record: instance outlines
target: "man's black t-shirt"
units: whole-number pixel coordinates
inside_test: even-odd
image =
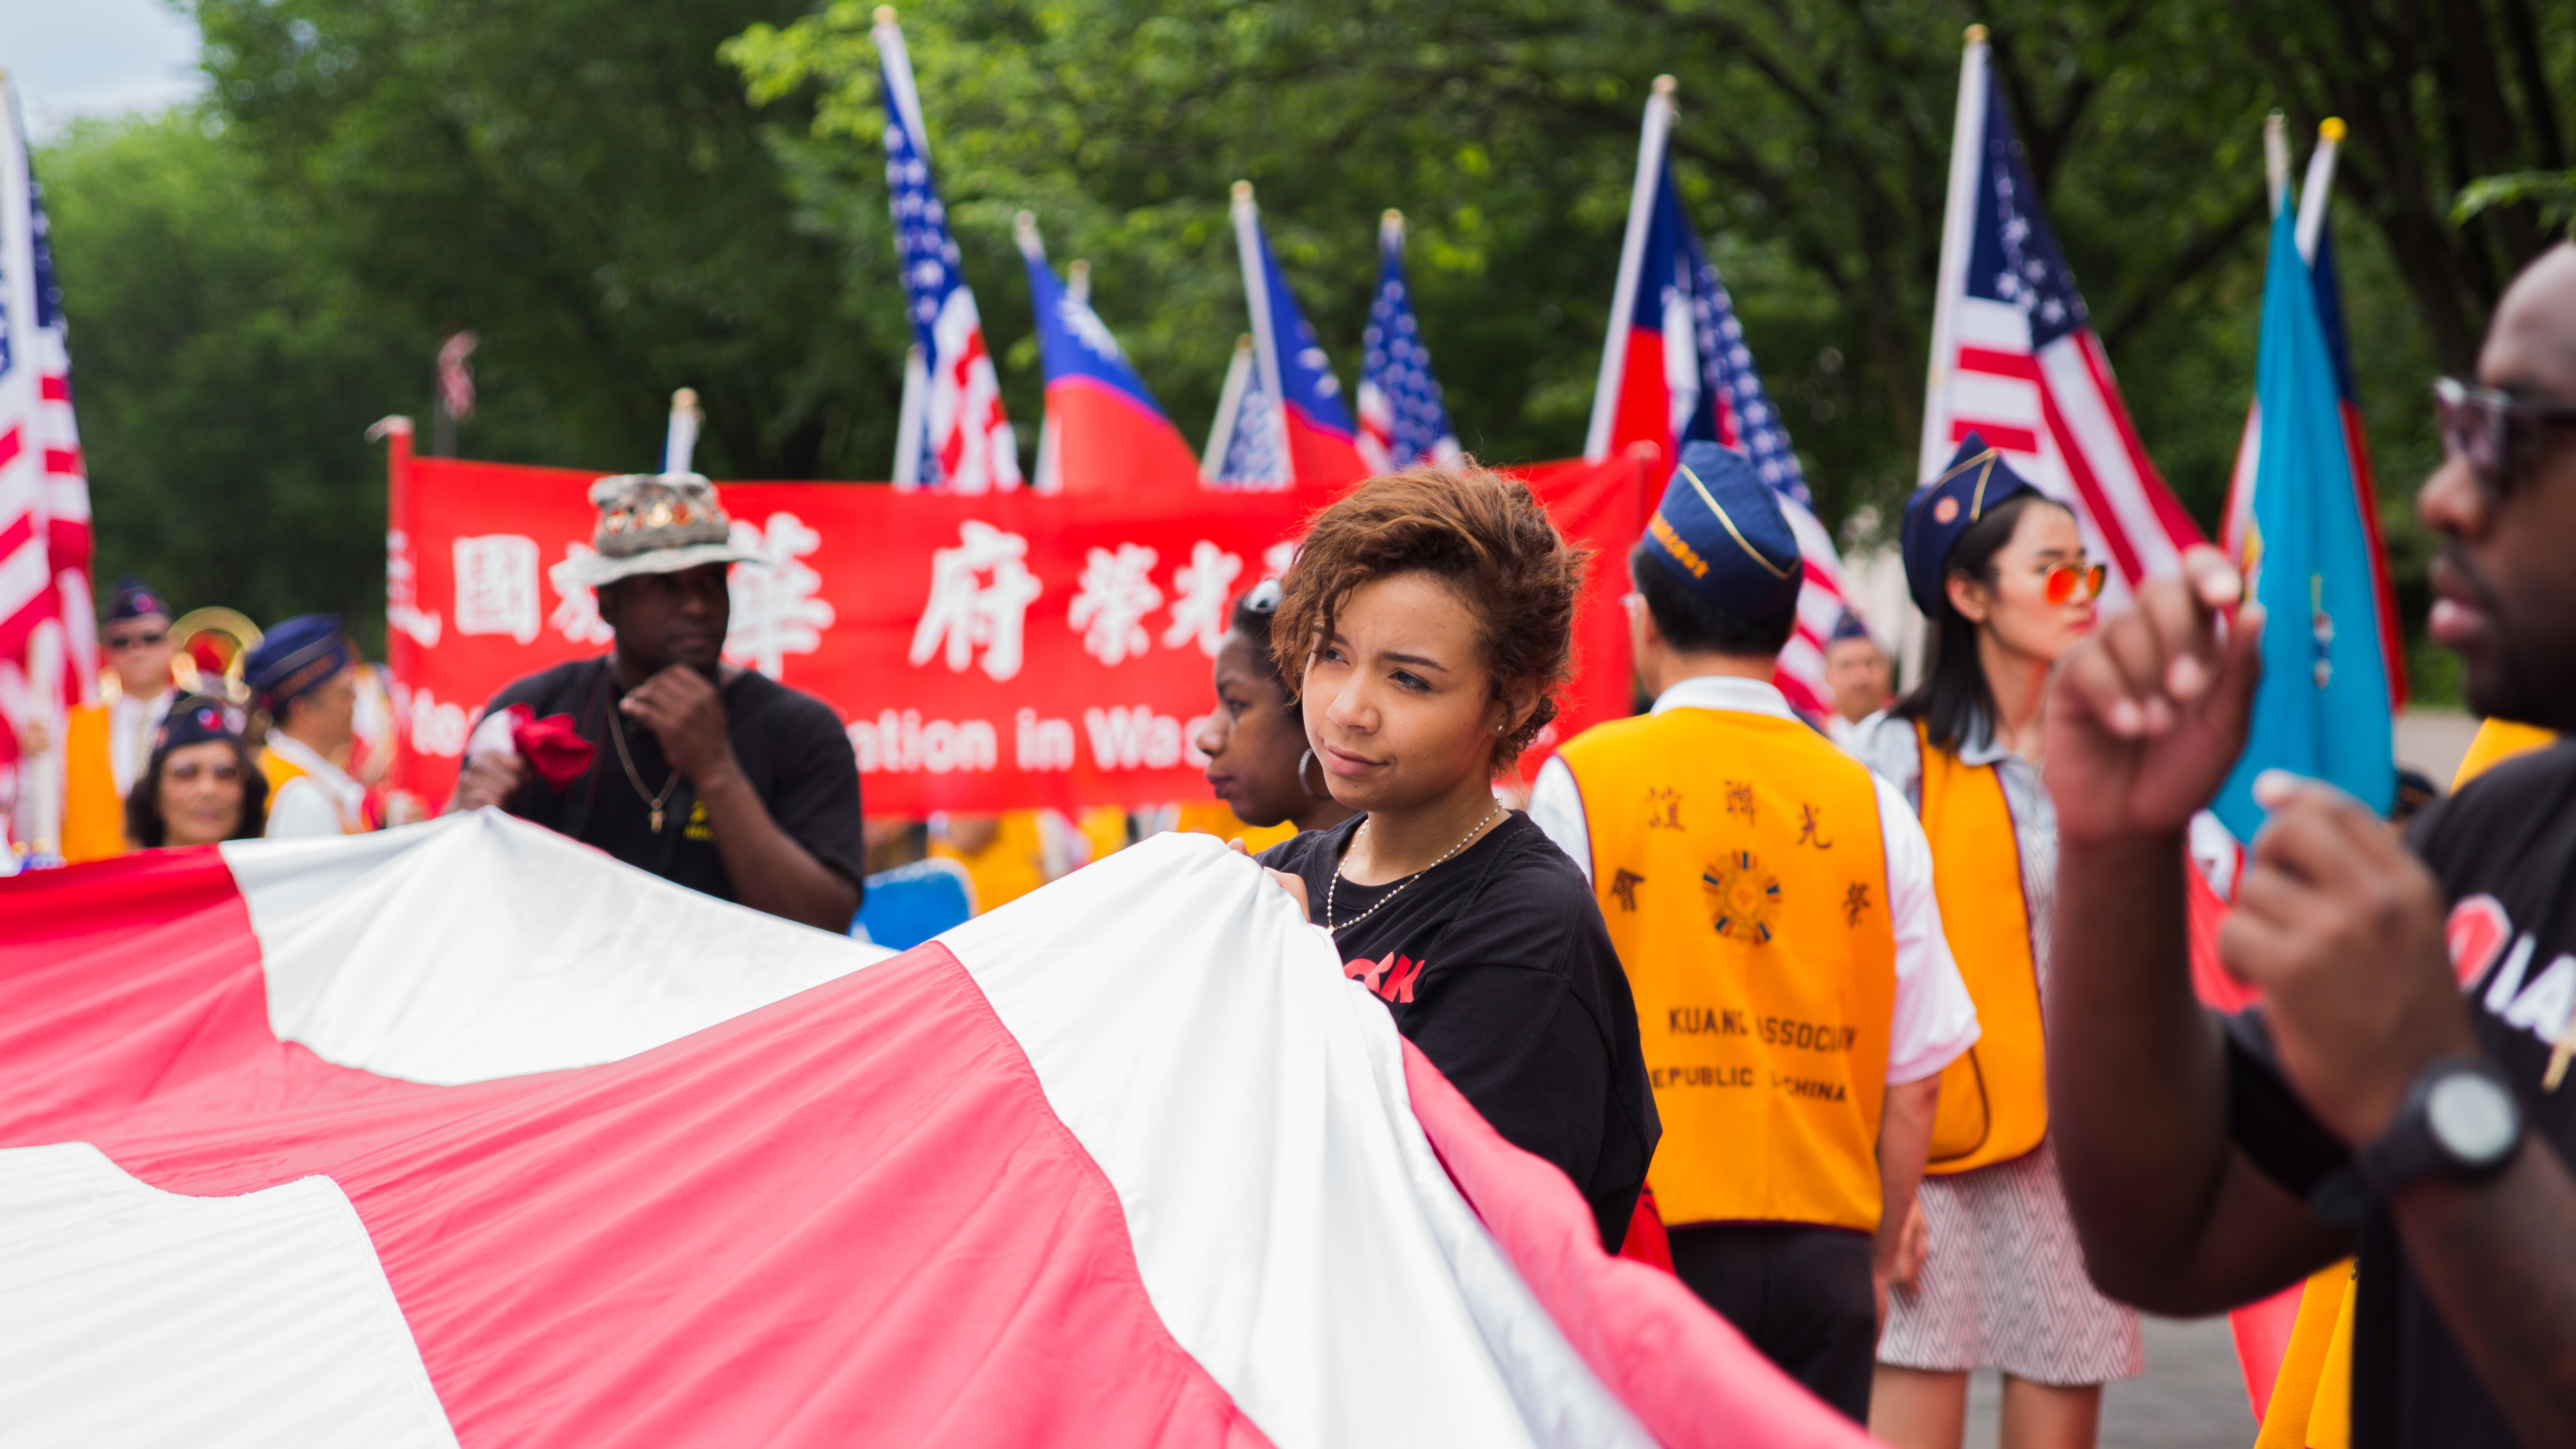
[[[1561,1167],[1585,1195],[1606,1247],[1615,1252],[1625,1236],[1660,1129],[1646,1077],[1633,999],[1589,886],[1572,862],[1525,816],[1513,814],[1475,845],[1405,886],[1360,887],[1344,881],[1333,891],[1334,915],[1349,925],[1335,934],[1347,971],[1386,1002],[1399,1028],[1506,1140]],[[1261,854],[1266,865],[1304,878],[1315,922],[1322,924],[1329,887],[1361,817],[1326,831],[1304,833]]]
[[[2576,1089],[2550,1093],[2541,1084],[2549,1058],[2576,1001],[2576,742],[2507,761],[2425,812],[2410,829],[2409,844],[2440,880],[2450,907],[2447,936],[2481,1051],[2514,1083],[2533,1130],[2525,1150],[2555,1150],[2563,1161],[2576,1160]],[[2394,1446],[2512,1446],[2519,1443],[2460,1350],[2410,1264],[2390,1213],[2376,1211],[2359,1230],[2351,1425],[2354,1449]],[[2280,1074],[2258,1015],[2230,1021],[2231,1114],[2235,1139],[2265,1173],[2301,1197],[2348,1160],[2346,1148],[2307,1113]]]
[[[618,859],[723,900],[736,900],[704,808],[685,779],[672,785],[661,832],[652,831],[648,798],[629,778],[612,737],[609,712],[619,697],[611,658],[572,662],[514,681],[487,704],[486,714],[527,703],[538,718],[567,713],[596,752],[590,769],[558,790],[532,775],[509,807],[511,813],[602,849]],[[777,825],[826,867],[861,886],[865,872],[864,838],[855,756],[833,710],[819,700],[744,669],[721,685],[728,735],[741,769]],[[652,729],[630,719],[621,720],[628,753],[646,791],[660,791],[672,774]]]

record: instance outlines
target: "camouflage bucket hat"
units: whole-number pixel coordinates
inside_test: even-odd
[[[600,510],[591,556],[568,560],[560,569],[565,581],[594,587],[639,574],[677,572],[713,563],[767,563],[760,553],[731,543],[731,522],[706,478],[692,473],[618,475],[597,480],[588,497]]]

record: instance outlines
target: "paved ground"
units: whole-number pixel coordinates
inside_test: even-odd
[[[2144,1321],[2146,1376],[2107,1388],[2099,1449],[2249,1449],[2256,1433],[2227,1321],[2221,1317],[2191,1322],[2150,1318]],[[1999,1385],[1994,1375],[1982,1374],[1972,1382],[1967,1449],[1987,1449],[1995,1444]]]

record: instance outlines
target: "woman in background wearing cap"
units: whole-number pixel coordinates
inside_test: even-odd
[[[1935,652],[1929,675],[1910,695],[1862,729],[1854,752],[1904,792],[1920,813],[1935,859],[1939,911],[1984,1032],[1976,1047],[1944,1073],[1919,1211],[1926,1239],[1920,1272],[1894,1293],[1872,1399],[1871,1431],[1907,1449],[1959,1445],[1963,1433],[1968,1372],[1988,1367],[2003,1373],[2002,1442],[2008,1446],[2087,1446],[2094,1443],[2101,1384],[2143,1371],[2137,1316],[2098,1294],[2087,1278],[2047,1138],[2040,999],[2047,986],[2056,852],[2055,812],[2039,781],[2044,700],[2053,664],[2089,630],[2105,571],[2086,559],[2074,514],[2018,477],[1995,451],[1971,433],[1945,474],[1916,492],[1904,515],[1903,552],[1910,592],[1934,625]]]
[[[197,695],[173,703],[158,730],[150,758],[125,800],[125,835],[140,849],[192,846],[262,836],[266,818],[267,783],[240,734],[240,713],[222,700]]]

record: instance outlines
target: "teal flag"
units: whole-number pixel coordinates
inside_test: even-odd
[[[2212,808],[2239,840],[2250,841],[2266,816],[2251,796],[2251,782],[2261,770],[2277,768],[2332,782],[2384,814],[2394,796],[2393,724],[2369,532],[2360,511],[2340,411],[2338,382],[2309,267],[2295,246],[2295,208],[2285,204],[2273,224],[2260,344],[2257,401],[2261,428],[2251,518],[2256,547],[2251,594],[2266,608],[2262,670],[2247,747]]]

